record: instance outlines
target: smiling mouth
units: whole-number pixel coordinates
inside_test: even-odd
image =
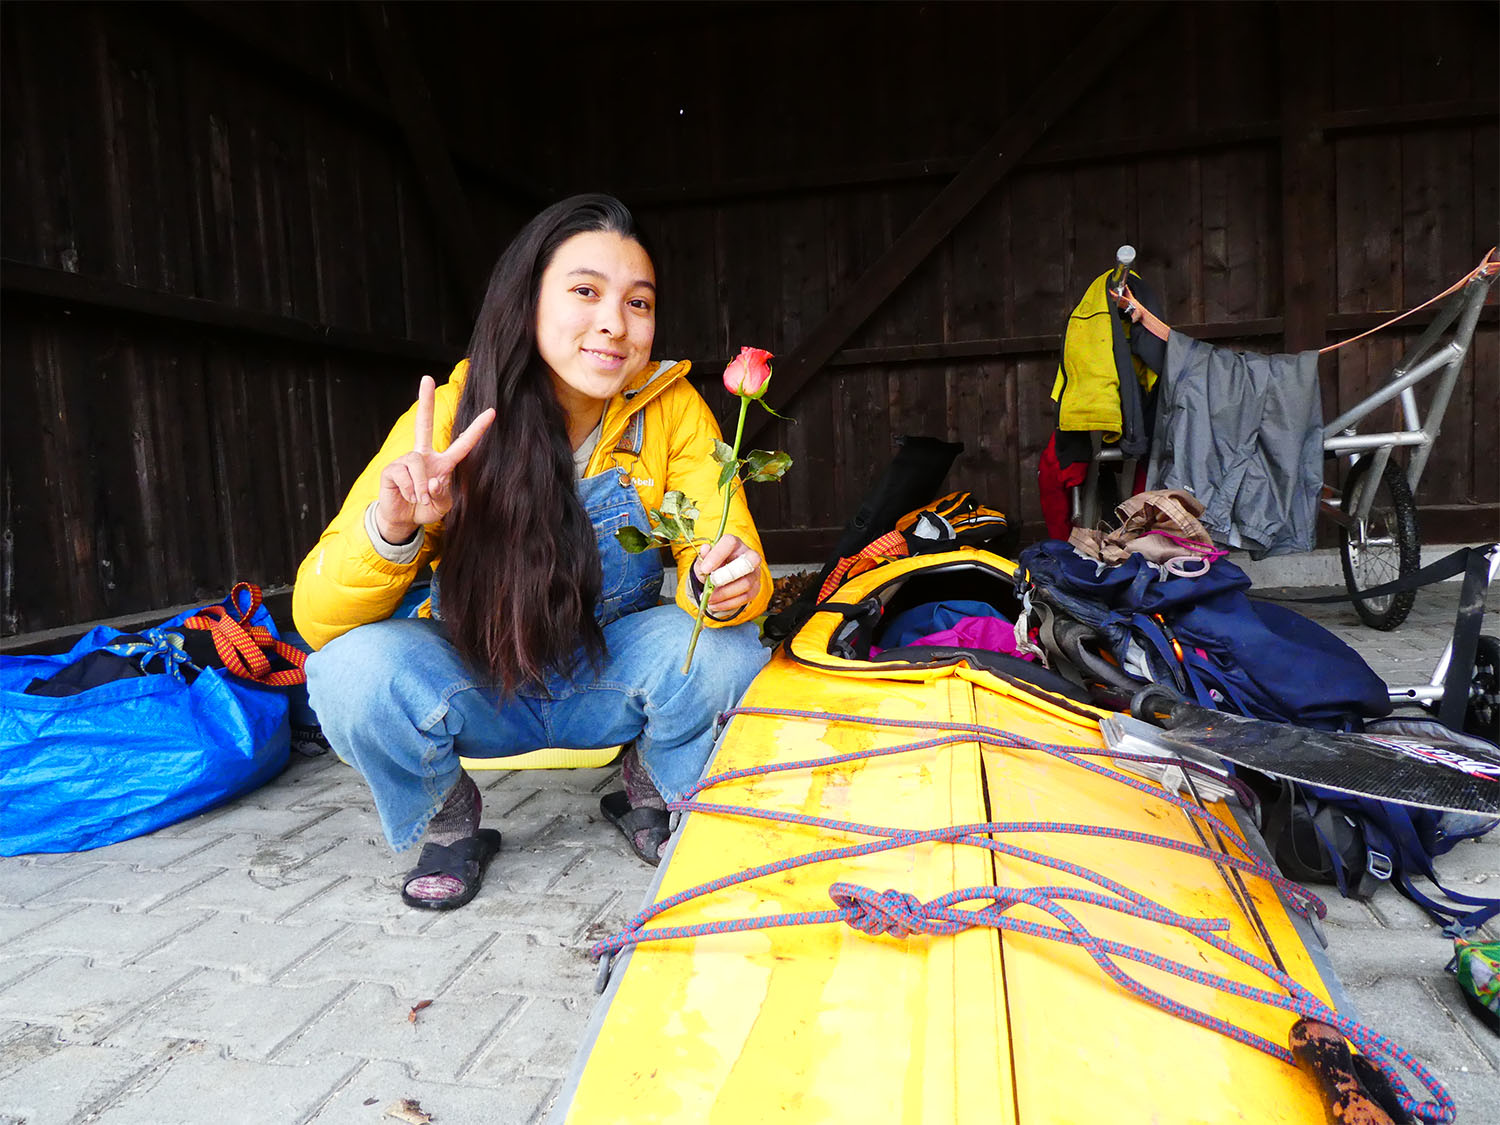
[[[625,358],[623,353],[618,353],[585,348],[583,349],[586,353],[607,361],[617,361]]]

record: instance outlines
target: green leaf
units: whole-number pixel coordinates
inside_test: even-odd
[[[626,526],[616,531],[616,539],[623,549],[632,554],[641,553],[649,549],[655,548],[656,544],[642,532],[633,526]]]
[[[769,413],[778,418],[795,424],[797,420],[788,416],[782,414],[775,410],[762,398],[758,398],[753,400]]]
[[[721,492],[735,476],[739,467],[739,462],[732,460],[722,466],[718,481],[717,488]]]
[[[692,540],[695,534],[695,529],[696,509],[691,517],[685,513],[679,518],[680,524],[683,530],[684,536],[688,541]]]
[[[686,501],[686,506],[681,509],[681,515],[691,520],[695,520],[700,517],[701,513],[694,501]]]
[[[682,536],[682,529],[678,517],[663,513],[660,522],[664,540],[669,542],[674,541]]]
[[[727,464],[735,461],[735,450],[722,440],[715,439],[712,454],[714,460],[722,464]]]
[[[746,459],[748,471],[747,479],[751,481],[764,482],[780,479],[791,466],[792,458],[784,451],[771,452],[762,450],[754,450]]]
[[[672,490],[665,493],[662,500],[661,513],[668,516],[674,516],[678,514],[685,499],[685,495],[680,491]]]

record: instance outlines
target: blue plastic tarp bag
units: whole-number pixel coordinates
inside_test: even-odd
[[[287,689],[233,675],[225,667],[204,667],[190,681],[179,666],[186,654],[147,663],[148,674],[119,679],[61,697],[26,693],[33,680],[45,680],[127,634],[97,626],[64,655],[0,657],[0,855],[85,850],[132,838],[191,816],[264,784],[286,766],[290,750]],[[211,614],[281,648],[269,612],[260,604],[260,590],[242,583],[221,606],[181,614],[145,635],[155,641],[190,618]],[[256,673],[259,658],[240,662],[233,652],[226,656],[216,623],[214,644],[228,664]],[[301,671],[275,673],[273,679],[290,683]]]

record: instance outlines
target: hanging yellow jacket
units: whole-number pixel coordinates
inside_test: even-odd
[[[713,440],[722,436],[716,420],[700,394],[686,381],[690,363],[650,363],[606,408],[599,439],[584,476],[592,476],[611,468],[628,475],[646,509],[659,509],[666,491],[676,489],[695,501],[700,511],[699,526],[716,529],[722,511],[718,481],[721,466],[711,458]],[[394,425],[383,446],[354,483],[342,507],[299,568],[293,595],[293,615],[298,632],[316,649],[356,626],[388,618],[422,572],[441,563],[443,523],[425,525],[423,545],[411,563],[390,562],[375,551],[364,525],[364,511],[378,496],[382,468],[412,450],[416,408],[414,404]],[[440,451],[448,447],[468,364],[464,359],[434,394],[433,449]],[[752,620],[764,611],[772,594],[772,578],[762,557],[760,591],[736,615],[723,621],[705,617],[705,627],[722,627]],[[727,529],[763,557],[763,550],[741,490],[732,498]],[[696,546],[673,544],[677,565],[676,603],[688,613],[697,614],[687,573],[698,552]],[[640,454],[617,448],[631,418],[644,414]]]
[[[1057,429],[1067,431],[1101,431],[1106,443],[1120,442],[1127,456],[1144,454],[1149,435],[1145,433],[1140,391],[1152,389],[1158,375],[1130,353],[1128,337],[1107,290],[1111,272],[1103,273],[1091,284],[1069,318],[1064,337],[1062,358],[1050,397],[1059,404]]]

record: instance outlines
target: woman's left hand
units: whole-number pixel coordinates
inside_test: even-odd
[[[715,543],[700,549],[700,554],[693,564],[693,572],[705,582],[711,575],[715,584],[707,608],[709,613],[718,618],[730,618],[755,597],[761,586],[761,556],[732,534],[726,534]]]

